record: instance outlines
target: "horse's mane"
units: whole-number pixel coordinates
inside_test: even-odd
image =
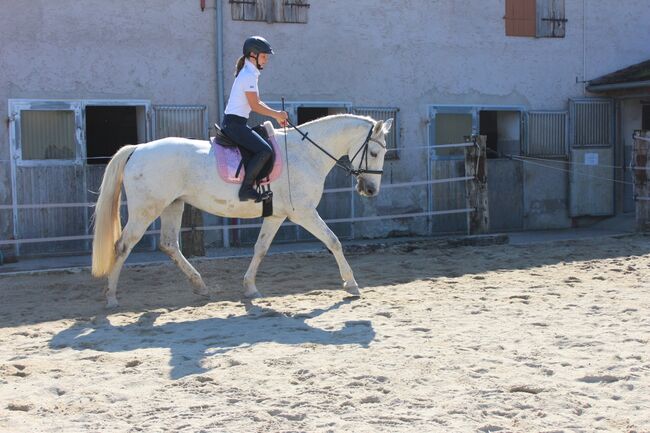
[[[298,125],[300,127],[304,127],[308,126],[325,121],[339,119],[347,119],[345,118],[353,119],[357,119],[364,120],[370,123],[370,124],[374,124],[375,122],[371,117],[348,113],[343,113],[339,114],[335,114],[326,116]]]

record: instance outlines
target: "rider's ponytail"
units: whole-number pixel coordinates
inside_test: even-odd
[[[246,57],[242,56],[237,60],[236,64],[236,68],[235,77],[237,77],[243,67],[245,63],[245,58]]]

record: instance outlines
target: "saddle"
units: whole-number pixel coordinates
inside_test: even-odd
[[[210,142],[214,151],[218,172],[225,182],[237,184],[241,184],[244,178],[245,166],[248,161],[252,156],[252,153],[240,146],[226,135],[215,122],[215,136],[211,138]],[[279,148],[274,136],[274,131],[271,122],[267,121],[263,124],[252,128],[258,134],[267,141],[273,150],[273,155],[261,171],[257,178],[257,185],[267,185],[278,177],[282,170],[282,159],[276,157],[279,153]]]
[[[215,122],[215,136],[210,141],[216,159],[217,171],[226,183],[242,184],[245,173],[245,165],[252,156],[251,152],[240,146],[223,132]],[[280,153],[271,122],[267,121],[257,126],[252,129],[268,142],[273,150],[272,156],[261,171],[256,180],[257,185],[262,191],[262,218],[273,214],[272,195],[270,188],[270,183],[279,177],[282,170],[282,159],[277,157]]]

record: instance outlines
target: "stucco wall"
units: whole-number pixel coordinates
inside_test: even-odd
[[[279,100],[282,96],[301,101],[343,101],[358,105],[396,106],[400,108],[401,146],[405,148],[399,161],[386,163],[386,174],[394,182],[421,180],[426,172],[426,153],[408,148],[427,144],[428,106],[434,104],[467,105],[519,105],[529,109],[567,109],[569,98],[587,96],[581,82],[650,58],[650,28],[645,24],[650,16],[647,1],[566,0],[566,38],[505,37],[504,1],[469,0],[462,2],[445,0],[311,1],[308,24],[271,24],[225,20],[225,63],[230,66],[239,54],[241,41],[250,34],[262,34],[272,41],[276,54],[261,78],[260,87],[264,100]],[[426,210],[426,191],[422,188],[415,191],[385,191],[372,203],[364,203],[358,207],[365,214],[390,213],[391,208],[414,212]],[[565,203],[565,188],[544,192],[545,198]],[[420,230],[418,221],[403,220],[399,229],[404,232]],[[561,214],[549,227],[567,226],[571,221]],[[396,230],[391,221],[389,228],[377,222],[374,234]],[[230,87],[233,77],[226,75],[226,92]],[[226,6],[225,16],[230,17],[230,7]],[[559,211],[549,207],[549,212],[554,215]]]
[[[465,104],[520,105],[532,109],[566,109],[568,98],[584,95],[583,83],[577,83],[650,58],[650,13],[647,0],[566,0],[566,37],[560,39],[505,37],[504,0],[382,0],[311,0],[308,24],[290,24],[232,21],[228,2],[223,0],[224,24],[225,89],[228,94],[232,80],[232,65],[240,53],[242,41],[250,34],[262,34],[272,42],[276,53],[260,80],[260,87],[263,100],[342,101],[358,105],[400,107],[401,160],[386,163],[386,174],[395,182],[423,179],[426,169],[425,153],[407,148],[427,144],[429,104]],[[6,119],[8,98],[121,99],[146,99],[155,104],[208,104],[210,119],[216,119],[215,0],[208,0],[205,12],[200,11],[199,0],[78,1],[74,0],[4,0],[0,12],[0,47],[0,116]],[[371,213],[387,209],[422,209],[427,191],[387,194],[370,205],[360,206],[362,212]],[[10,179],[8,163],[0,162],[0,203],[9,204]],[[9,160],[8,127],[0,128],[0,160]],[[0,231],[7,234],[7,213],[1,213]]]

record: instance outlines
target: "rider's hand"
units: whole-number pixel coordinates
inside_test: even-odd
[[[275,117],[279,124],[283,127],[287,125],[288,115],[289,114],[285,111],[279,111]]]

